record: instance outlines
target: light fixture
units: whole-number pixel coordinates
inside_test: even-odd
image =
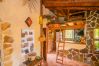
[[[70,26],[73,26],[74,24],[75,23],[71,22],[67,24]]]
[[[62,24],[61,26],[66,26],[66,24]]]
[[[39,24],[43,24],[43,17],[41,16],[39,16]]]

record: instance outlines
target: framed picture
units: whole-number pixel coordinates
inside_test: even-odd
[[[33,52],[34,46],[34,33],[32,29],[22,29],[21,34],[22,35],[21,38],[21,43],[22,55],[26,55],[25,54]]]
[[[28,17],[25,21],[25,22],[29,28],[32,24],[32,21],[30,17]]]
[[[25,54],[29,53],[29,51],[30,50],[26,49],[24,50]]]
[[[29,31],[29,35],[32,35],[34,33],[30,32]]]

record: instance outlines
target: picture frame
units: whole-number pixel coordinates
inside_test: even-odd
[[[29,29],[25,28],[27,29],[22,29],[21,32],[21,42],[22,54],[23,56],[27,54],[28,53],[29,53],[33,52],[34,46],[34,31],[33,30],[28,28]]]
[[[25,21],[25,22],[29,28],[32,24],[32,21],[30,17],[28,17]]]

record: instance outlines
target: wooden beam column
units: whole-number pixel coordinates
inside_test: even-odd
[[[47,62],[47,58],[48,48],[48,32],[49,30],[47,26],[46,28],[46,60]]]
[[[43,59],[43,38],[42,40],[43,36],[43,18],[42,17],[43,13],[43,9],[42,0],[40,0],[40,15],[39,19],[40,27],[40,55]]]

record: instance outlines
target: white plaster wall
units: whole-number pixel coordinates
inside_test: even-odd
[[[40,31],[39,27],[40,29],[39,22],[40,9],[39,5],[40,7],[40,0],[37,0],[38,3],[34,6],[36,6],[36,9],[33,9],[31,13],[28,7],[28,5],[24,5],[23,7],[23,0],[5,0],[1,3],[0,4],[0,18],[2,21],[3,22],[9,22],[11,25],[11,29],[12,35],[14,39],[14,42],[12,46],[13,46],[13,53],[12,57],[13,56],[12,58],[13,62],[13,66],[20,66],[18,65],[22,62],[21,51],[21,29],[23,29],[28,28],[25,22],[25,21],[27,17],[31,17],[31,18],[33,22],[32,26],[29,28],[34,30],[34,35],[35,33],[34,38],[35,36],[34,41],[35,45],[34,43],[34,48],[37,53],[37,55],[40,55],[40,43],[38,39],[40,35]]]

